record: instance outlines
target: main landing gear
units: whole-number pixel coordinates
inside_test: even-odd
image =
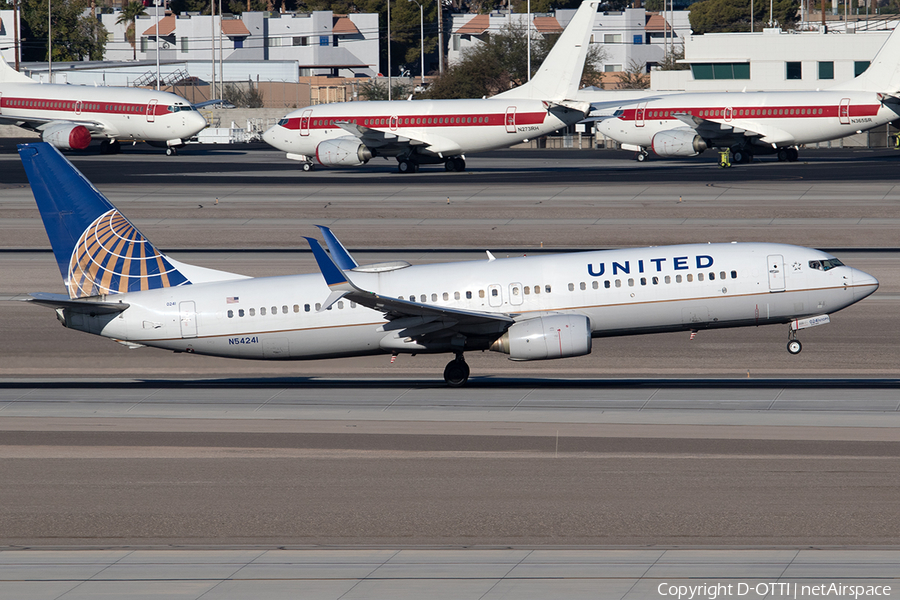
[[[401,159],[398,163],[398,171],[401,173],[416,173],[419,169],[419,164],[411,160]]]
[[[443,375],[446,383],[451,387],[460,387],[466,384],[469,376],[470,370],[461,353],[459,353],[454,360],[450,361],[445,368]]]
[[[121,146],[119,140],[103,140],[100,145],[100,154],[117,154],[121,152]]]
[[[792,147],[782,148],[778,148],[777,154],[777,158],[779,162],[793,162],[797,161],[799,157],[799,153],[797,149]]]
[[[787,344],[787,349],[790,354],[795,355],[799,354],[802,349],[802,345],[800,341],[796,339],[796,331],[792,327],[789,331],[789,340]]]
[[[446,160],[444,165],[446,171],[451,172],[461,172],[465,171],[466,166],[464,158],[460,157],[451,157]]]
[[[748,163],[752,162],[752,153],[748,150],[744,148],[736,147],[738,148],[731,148],[732,162],[741,164]]]

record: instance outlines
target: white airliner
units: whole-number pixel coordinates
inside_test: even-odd
[[[521,86],[486,99],[381,101],[338,103],[310,106],[293,111],[264,133],[263,140],[286,153],[289,159],[302,161],[304,170],[311,170],[316,163],[329,166],[350,167],[364,164],[374,157],[396,157],[400,173],[415,173],[421,164],[443,164],[448,172],[465,170],[465,154],[512,146],[525,140],[539,137],[582,120],[591,111],[592,103],[575,100],[590,40],[597,2],[589,0],[583,3],[531,81]],[[615,101],[593,106],[618,106]]]
[[[166,154],[171,155],[206,126],[205,118],[185,99],[175,94],[137,88],[48,84],[37,82],[13,69],[0,56],[0,124],[14,125],[40,133],[42,140],[64,150],[87,148],[92,139],[101,140],[101,153],[116,153],[120,151],[120,140],[142,140],[154,146],[166,148]]]
[[[803,247],[767,243],[695,244],[496,259],[488,252],[487,260],[413,266],[403,261],[360,266],[327,228],[321,227],[330,254],[315,240],[307,237],[321,272],[313,274],[255,278],[186,265],[162,254],[52,146],[41,142],[18,147],[68,294],[33,293],[30,301],[54,308],[63,326],[108,337],[130,347],[151,346],[181,352],[250,359],[311,359],[379,354],[453,353],[455,357],[443,372],[448,385],[465,385],[470,370],[463,358],[464,351],[493,350],[523,361],[587,355],[595,337],[779,324],[787,325],[789,353],[800,353],[797,330],[830,322],[829,315],[865,298],[878,288],[878,280],[826,253]]]
[[[866,71],[854,79],[821,91],[793,92],[691,93],[669,95],[648,100],[616,112],[615,117],[599,120],[595,126],[598,131],[622,144],[625,149],[638,151],[637,160],[644,161],[651,151],[661,157],[693,157],[708,148],[730,148],[735,162],[749,162],[754,155],[776,154],[779,161],[794,161],[798,159],[798,145],[837,139],[884,125],[900,117],[900,27],[896,27]]]

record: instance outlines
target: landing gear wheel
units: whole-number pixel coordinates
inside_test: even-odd
[[[461,172],[465,170],[465,160],[459,157],[450,157],[445,162],[445,170],[449,172]]]
[[[414,173],[418,171],[418,165],[412,161],[406,160],[400,160],[398,163],[398,171],[401,173]]]
[[[782,148],[777,151],[777,158],[779,162],[785,162],[789,160],[789,150],[785,148]]]
[[[309,172],[315,170],[315,168],[313,163],[304,163],[301,165],[301,169],[305,172]]]
[[[799,151],[795,148],[787,148],[787,155],[788,153],[787,160],[790,162],[794,162],[798,160],[799,156]]]
[[[802,349],[802,345],[799,340],[790,340],[787,345],[787,349],[790,354],[795,355],[800,353]]]
[[[168,147],[166,150],[166,155],[169,156],[173,156],[177,155],[177,149],[173,147]]]
[[[470,371],[469,367],[465,361],[461,359],[455,359],[447,364],[443,374],[445,382],[451,387],[460,387],[466,384]]]
[[[100,145],[100,154],[104,154],[103,155],[111,153],[111,142],[108,140],[103,140]]]
[[[108,150],[109,154],[119,154],[121,151],[121,146],[119,140],[115,140],[110,143]]]
[[[733,161],[740,164],[747,163],[751,162],[752,157],[748,151],[742,150],[733,150],[732,153]]]
[[[638,162],[642,162],[646,161],[648,157],[648,153],[643,151],[642,151],[637,154],[636,159]]]

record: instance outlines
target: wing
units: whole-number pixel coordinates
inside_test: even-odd
[[[693,129],[705,140],[713,140],[719,145],[727,145],[726,139],[735,142],[752,140],[777,146],[793,143],[794,137],[789,133],[781,129],[742,119],[736,122],[737,124],[710,120],[686,113],[673,113],[675,117]]]
[[[506,314],[488,313],[414,302],[386,296],[362,289],[349,280],[346,275],[331,259],[316,239],[306,238],[328,286],[332,291],[320,310],[326,310],[338,300],[344,298],[361,305],[383,313],[389,323],[381,327],[383,331],[398,331],[400,337],[419,339],[424,338],[446,338],[456,334],[478,336],[497,336],[514,323],[513,317]]]
[[[420,131],[412,135],[407,130],[403,136],[397,135],[388,129],[372,128],[350,122],[340,121],[334,124],[356,137],[369,148],[390,149],[401,149],[411,146],[418,146],[420,152],[428,153],[439,156],[443,155],[462,154],[462,149],[457,142],[424,131]]]
[[[93,120],[65,120],[35,117],[31,116],[27,117],[0,116],[0,124],[9,125],[13,125],[34,131],[40,131],[51,125],[60,124],[68,124],[81,125],[85,127],[93,134],[101,134],[106,132],[106,128],[104,124]]]

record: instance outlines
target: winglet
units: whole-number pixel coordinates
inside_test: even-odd
[[[339,268],[343,270],[349,270],[360,266],[352,257],[343,245],[328,227],[324,226],[316,225],[324,236],[328,250]]]

